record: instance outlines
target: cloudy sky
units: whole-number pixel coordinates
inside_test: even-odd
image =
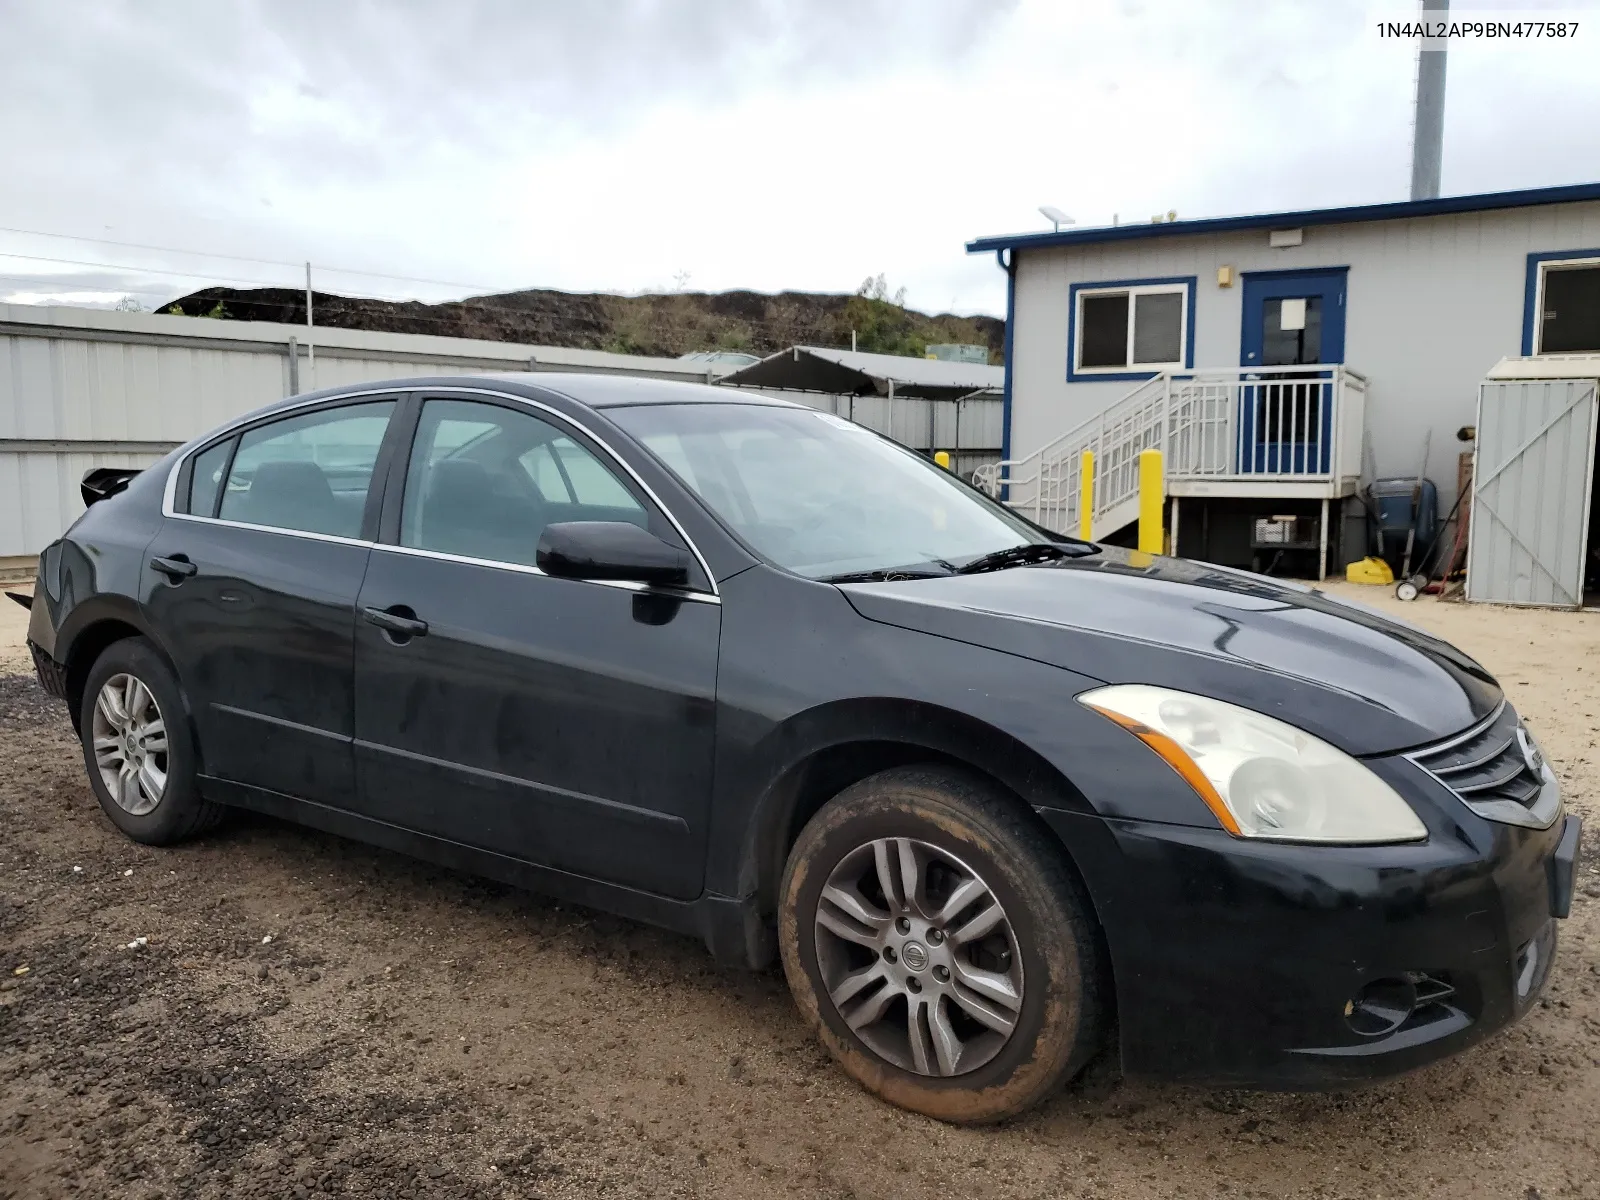
[[[848,290],[880,271],[922,309],[1003,312],[1003,278],[990,256],[966,257],[962,243],[977,235],[1045,227],[1036,207],[1053,203],[1088,225],[1176,210],[1183,217],[1401,199],[1407,191],[1415,45],[1377,37],[1375,22],[1413,12],[1403,0],[253,0],[0,0],[0,300],[109,303],[130,292],[149,303],[206,281],[295,283],[291,262],[315,262],[319,289],[435,299],[483,288]],[[1495,0],[1494,9],[1557,10],[1592,21],[1574,44],[1454,44],[1449,65],[1443,190],[1460,193],[1600,180],[1600,0]]]

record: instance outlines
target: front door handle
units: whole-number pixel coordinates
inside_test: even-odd
[[[386,609],[364,606],[362,615],[367,622],[383,630],[397,640],[405,640],[427,634],[429,627],[427,622],[417,618],[411,609],[402,605],[396,605]]]
[[[168,578],[169,582],[178,583],[197,574],[198,567],[181,554],[166,557],[160,556],[153,557],[150,561],[151,567]]]

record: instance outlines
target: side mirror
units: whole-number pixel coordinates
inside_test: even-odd
[[[544,530],[537,545],[536,565],[548,575],[576,579],[623,581],[657,585],[684,585],[688,580],[690,555],[637,526],[626,522],[577,521],[549,524]]]

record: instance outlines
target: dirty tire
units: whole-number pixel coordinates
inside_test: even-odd
[[[1084,894],[1062,856],[1021,803],[982,777],[932,766],[891,769],[861,781],[832,798],[804,827],[789,856],[780,892],[779,943],[787,979],[804,1019],[843,1068],[867,1089],[893,1104],[945,1121],[964,1124],[991,1123],[1019,1114],[1053,1093],[1079,1072],[1099,1048],[1105,983],[1096,926]],[[1023,988],[1014,1030],[993,1058],[969,1072],[944,1076],[905,1069],[872,1050],[847,1024],[830,997],[819,962],[816,915],[822,891],[835,867],[865,844],[881,838],[910,838],[929,844],[972,868],[1003,906],[1021,956]]]
[[[200,797],[196,777],[197,754],[177,679],[166,662],[145,639],[134,637],[111,643],[89,671],[85,684],[79,725],[86,770],[92,790],[108,818],[129,838],[150,845],[168,845],[188,839],[219,824],[227,809]],[[105,683],[118,675],[131,676],[147,688],[157,704],[166,731],[166,782],[158,803],[147,813],[134,814],[117,803],[103,781],[94,746],[94,707]]]

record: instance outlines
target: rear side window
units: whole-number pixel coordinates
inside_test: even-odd
[[[194,457],[191,468],[190,491],[184,511],[197,516],[212,517],[216,515],[217,500],[221,490],[223,473],[227,467],[236,439],[231,438],[203,451]]]
[[[242,434],[217,514],[224,519],[281,529],[359,538],[363,514],[376,461],[395,402],[377,401],[320,410],[259,426]]]

